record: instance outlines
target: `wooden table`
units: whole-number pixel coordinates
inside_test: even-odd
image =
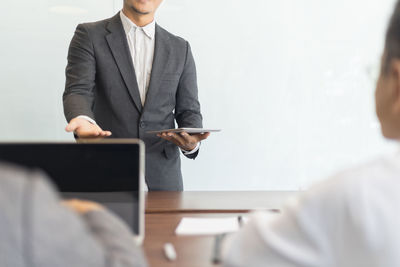
[[[203,214],[197,213],[193,214],[189,213],[182,214],[174,213],[170,214],[166,213],[156,214],[146,214],[146,231],[144,243],[144,248],[146,256],[151,267],[166,266],[198,267],[219,266],[212,264],[211,260],[214,241],[214,236],[177,236],[174,232],[181,219],[188,216],[193,217],[202,217],[219,216],[214,213],[212,214]],[[177,260],[172,262],[168,261],[164,255],[163,248],[164,244],[168,242],[173,244],[177,253]]]
[[[157,191],[147,192],[146,199],[146,213],[227,213],[231,212],[236,213],[244,213],[257,208],[268,209],[279,209],[287,198],[297,195],[297,192],[293,191],[193,191],[177,192]]]
[[[145,237],[143,247],[150,266],[155,267],[173,266],[178,267],[200,267],[219,266],[212,263],[211,260],[214,241],[214,236],[179,236],[175,235],[175,230],[180,221],[184,217],[214,217],[235,216],[239,214],[248,212],[255,207],[278,211],[284,201],[288,197],[294,196],[296,192],[280,192],[276,191],[256,192],[194,192],[187,192],[148,192],[146,198]],[[170,262],[164,257],[163,245],[168,242],[173,244],[177,253],[177,261]]]

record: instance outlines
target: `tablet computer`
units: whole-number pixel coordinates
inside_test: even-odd
[[[146,133],[155,134],[161,133],[172,132],[176,133],[185,132],[191,134],[196,134],[210,132],[219,132],[222,130],[220,129],[215,129],[197,128],[177,128],[173,129],[169,129],[159,130],[149,131]]]

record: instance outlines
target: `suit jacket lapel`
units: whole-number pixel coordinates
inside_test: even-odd
[[[153,61],[151,74],[149,86],[148,91],[146,96],[145,107],[152,103],[157,97],[157,93],[160,88],[160,83],[163,77],[163,75],[168,65],[171,51],[172,47],[170,43],[169,37],[164,33],[162,28],[156,23],[155,40],[155,44]]]
[[[112,18],[106,28],[111,32],[105,37],[111,50],[120,72],[127,87],[131,97],[140,113],[142,110],[142,106],[139,91],[132,59],[127,41],[126,35],[123,28],[119,13]]]

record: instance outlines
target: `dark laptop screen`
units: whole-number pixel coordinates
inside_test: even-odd
[[[96,144],[41,144],[0,144],[0,160],[16,163],[25,166],[41,169],[47,173],[62,192],[99,192],[122,191],[137,191],[139,179],[139,148],[138,144],[116,144],[112,143]]]
[[[127,222],[135,233],[138,233],[139,199],[139,182],[140,150],[139,145],[135,143],[87,143],[83,144],[69,143],[2,143],[0,147],[0,161],[15,163],[22,166],[40,169],[45,172],[56,185],[64,197],[85,199],[99,202],[112,210]]]

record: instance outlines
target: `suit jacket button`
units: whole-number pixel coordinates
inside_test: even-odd
[[[146,123],[143,121],[141,121],[139,126],[141,127],[139,128],[145,128],[146,127]]]

